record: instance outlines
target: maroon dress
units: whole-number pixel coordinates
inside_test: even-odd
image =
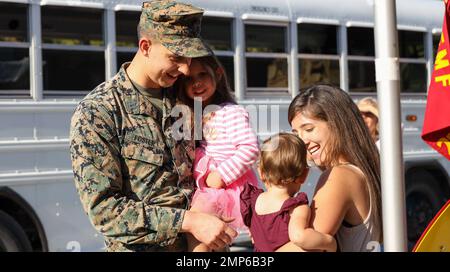
[[[258,215],[255,210],[255,204],[258,197],[263,191],[247,182],[240,196],[241,213],[243,218],[244,223],[250,230],[250,232],[254,241],[254,250],[257,252],[272,252],[280,247],[290,241],[288,233],[288,228],[290,217],[290,210],[300,205],[308,205],[307,195],[304,193],[299,193],[294,197],[286,200],[279,211],[262,215]]]

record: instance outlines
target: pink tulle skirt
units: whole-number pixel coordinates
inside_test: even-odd
[[[210,171],[214,170],[217,166],[214,160],[208,156],[206,156],[201,148],[197,148],[196,151],[194,165],[194,177],[196,181],[198,189],[195,192],[192,200],[192,204],[191,208],[194,210],[217,215],[223,217],[234,218],[234,221],[228,224],[236,230],[245,230],[246,226],[244,225],[240,210],[240,195],[245,184],[249,182],[255,186],[258,186],[258,182],[253,170],[249,169],[246,173],[225,188],[223,189],[210,188],[206,186],[206,178]]]

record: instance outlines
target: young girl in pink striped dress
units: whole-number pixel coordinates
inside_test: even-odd
[[[189,76],[183,77],[180,83],[181,90],[179,94],[180,100],[193,108],[194,98],[202,101],[203,115],[202,122],[203,136],[195,152],[193,175],[196,181],[197,187],[192,200],[191,210],[205,212],[227,218],[235,218],[229,225],[238,230],[246,230],[240,211],[240,194],[245,184],[250,183],[255,186],[259,185],[252,167],[259,155],[259,150],[257,138],[250,126],[248,112],[242,107],[236,104],[230,93],[230,89],[226,77],[225,71],[215,56],[205,57],[192,59]],[[189,250],[196,251],[209,251],[206,245],[198,243],[192,236],[188,236]]]

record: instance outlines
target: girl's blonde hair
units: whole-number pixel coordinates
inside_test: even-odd
[[[301,176],[308,167],[306,157],[306,147],[303,141],[297,136],[291,133],[279,133],[265,140],[261,149],[260,162],[259,166],[262,180],[275,185],[286,185],[291,183]]]

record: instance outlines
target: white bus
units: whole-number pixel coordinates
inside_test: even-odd
[[[132,0],[103,1],[97,0],[0,0],[0,251],[26,250],[41,251],[95,251],[104,249],[103,238],[91,225],[82,209],[73,181],[69,152],[69,128],[70,118],[77,102],[98,84],[113,76],[123,62],[131,60],[137,44],[136,31],[142,1]],[[202,35],[211,45],[226,68],[239,104],[258,107],[260,113],[266,111],[272,115],[272,122],[265,127],[256,128],[261,138],[281,130],[291,130],[287,121],[287,106],[302,88],[318,82],[332,83],[347,91],[357,100],[365,96],[376,96],[373,23],[373,0],[232,0],[222,1],[200,0],[185,0],[206,10],[202,26]],[[420,138],[427,95],[427,88],[440,35],[444,10],[443,2],[438,0],[397,0],[397,14],[401,77],[403,138],[408,226],[408,238],[412,246],[438,209],[450,195],[450,163],[428,147]],[[309,178],[307,191],[311,195],[318,172]]]

